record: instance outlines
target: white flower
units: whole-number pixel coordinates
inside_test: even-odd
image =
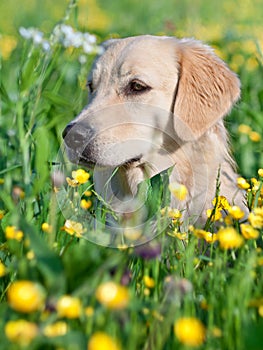
[[[95,36],[88,33],[84,33],[83,36],[85,41],[89,42],[91,44],[96,44],[96,38]]]
[[[60,24],[55,27],[48,41],[46,38],[45,40],[43,32],[42,32],[35,28],[27,28],[21,27],[19,30],[21,36],[27,40],[32,40],[34,45],[38,46],[41,45],[43,50],[46,52],[50,51],[52,46],[59,44],[66,48],[70,47],[81,48],[85,54],[98,53],[103,53],[103,48],[96,45],[96,37],[88,32],[84,33],[74,30],[71,26],[64,24]],[[84,64],[85,59],[83,57],[79,59],[81,64]]]
[[[27,29],[23,27],[20,27],[19,30],[20,35],[26,39],[31,39],[31,33],[30,29]]]
[[[67,36],[69,37],[73,34],[74,34],[73,28],[72,27],[68,25],[63,24],[59,27],[58,27],[63,34],[67,37]]]
[[[94,52],[94,47],[87,42],[84,42],[83,45],[83,51],[88,54]]]
[[[50,43],[46,40],[43,40],[42,45],[43,50],[47,52],[50,51],[51,47]]]
[[[43,40],[43,33],[37,30],[33,30],[32,32],[32,36],[33,42],[37,45],[41,44]]]
[[[81,63],[82,65],[86,64],[87,60],[87,57],[84,55],[80,55],[79,58],[80,65]]]

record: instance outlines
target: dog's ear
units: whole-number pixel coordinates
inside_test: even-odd
[[[234,102],[236,102],[240,95],[240,83],[238,78],[226,65],[223,61],[216,56],[211,48],[197,41],[190,39],[177,40],[176,50],[177,48],[179,78],[178,82],[177,93],[174,108],[174,124],[175,130],[181,139],[187,141],[193,140],[198,138],[203,134],[222,117],[229,112]]]

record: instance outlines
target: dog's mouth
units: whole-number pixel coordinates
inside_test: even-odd
[[[110,166],[111,165],[100,164],[102,163],[92,161],[89,159],[84,156],[86,155],[81,155],[78,160],[78,164],[81,165],[85,166],[92,169],[96,167],[103,168],[109,168]],[[138,155],[138,156],[132,158],[125,161],[117,166],[115,167],[128,167],[135,163],[139,163],[141,161],[142,157],[142,155]]]
[[[142,155],[138,155],[140,156],[134,157],[126,161],[119,166],[125,166],[123,167],[127,166],[127,167],[131,165],[132,164],[140,162],[142,158]]]

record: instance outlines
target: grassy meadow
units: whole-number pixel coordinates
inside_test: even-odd
[[[23,0],[23,7],[13,0],[0,2],[0,294],[0,349],[91,350],[168,350],[172,349],[237,350],[262,350],[263,346],[263,137],[263,32],[263,0],[244,0],[238,4],[235,0],[209,1],[169,0],[165,1],[99,0]],[[155,186],[145,183],[149,195],[146,205],[156,212],[157,227],[156,238],[140,245],[144,232],[125,232],[112,244],[112,238],[104,227],[108,207],[94,191],[91,171],[69,164],[63,151],[61,133],[68,122],[82,110],[87,100],[86,78],[94,56],[100,49],[99,43],[110,37],[121,37],[146,33],[182,37],[194,37],[210,44],[239,76],[242,84],[242,97],[226,120],[231,139],[232,152],[237,162],[240,175],[237,186],[245,190],[249,213],[248,220],[244,221],[244,213],[220,195],[220,178],[206,226],[202,228],[182,225],[180,211],[163,206],[161,199],[165,178]],[[183,188],[179,188],[172,195],[183,196]],[[101,222],[96,230],[94,220]]]

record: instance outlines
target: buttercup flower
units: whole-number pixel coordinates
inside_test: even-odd
[[[88,317],[92,317],[94,313],[94,308],[90,306],[89,306],[87,307],[86,307],[84,311],[86,316]]]
[[[80,238],[85,231],[81,223],[76,222],[71,220],[66,220],[66,221],[63,227],[62,226],[62,230],[66,231],[68,234],[73,235],[74,235],[75,233],[76,237]]]
[[[15,239],[13,240],[21,241],[24,235],[22,231],[17,229],[15,226],[7,226],[5,230],[5,235],[7,239]]]
[[[261,136],[258,132],[254,131],[251,131],[249,134],[249,139],[250,137],[251,141],[255,142],[259,142],[261,140]]]
[[[170,191],[173,195],[175,197],[180,201],[182,201],[187,198],[188,192],[188,191],[185,185],[174,182],[169,184],[169,189]]]
[[[79,318],[81,314],[82,311],[81,302],[79,298],[74,297],[67,295],[63,295],[58,301],[56,306],[58,314],[60,317],[64,317],[72,319],[75,318]]]
[[[173,220],[174,224],[175,223],[182,217],[182,213],[177,209],[172,208],[168,207],[165,207],[160,210],[161,215],[164,216],[166,215]]]
[[[0,261],[0,277],[3,277],[6,273],[6,268],[4,264]]]
[[[67,323],[63,321],[58,321],[52,324],[48,324],[43,330],[43,334],[47,337],[56,337],[65,335],[67,333],[68,329]]]
[[[18,319],[20,320],[9,321],[6,323],[5,328],[5,334],[8,339],[12,342],[16,343],[22,346],[28,346],[31,342],[38,334],[38,328],[36,324],[22,319]]]
[[[111,281],[107,282],[105,282],[98,287],[96,291],[96,297],[99,302],[103,305],[110,309],[121,309],[125,308],[128,304],[129,300],[129,294],[128,289],[124,286],[123,286]]]
[[[81,208],[86,210],[90,208],[92,206],[92,202],[93,201],[89,200],[82,199],[80,203]]]
[[[251,225],[247,224],[241,224],[240,226],[241,232],[245,239],[257,239],[259,235],[259,231],[252,227]]]
[[[107,334],[103,332],[95,332],[91,337],[88,343],[88,345],[87,350],[121,350],[121,348],[117,341],[115,340]]]
[[[248,220],[253,227],[257,229],[259,229],[263,228],[263,208],[256,208],[249,214],[248,219]]]
[[[181,343],[187,346],[197,347],[203,344],[205,340],[206,335],[206,331],[204,326],[202,322],[198,319],[193,317],[184,317],[177,320],[174,325],[174,331],[176,336]]]
[[[167,233],[169,236],[178,238],[180,240],[187,240],[188,238],[188,234],[185,232],[179,232],[177,228],[175,229],[171,232],[167,232]]]
[[[213,243],[217,241],[217,234],[211,233],[211,232],[200,229],[194,229],[193,232],[196,237],[200,239],[204,239],[205,241],[209,243]]]
[[[86,183],[89,179],[90,178],[90,174],[84,170],[83,169],[79,169],[75,171],[72,171],[72,178],[76,181],[77,181],[78,184],[82,184]]]
[[[25,313],[30,313],[41,309],[44,305],[45,296],[45,292],[43,288],[40,284],[26,280],[21,280],[12,283],[7,292],[8,303],[14,310]]]
[[[47,233],[51,233],[52,231],[52,226],[45,222],[44,222],[41,227],[43,231]]]
[[[258,171],[258,175],[263,178],[263,168],[260,168]]]
[[[237,220],[239,220],[243,218],[245,214],[240,208],[241,207],[235,206],[231,206],[233,207],[229,207],[228,211],[231,217]]]
[[[232,249],[239,248],[243,243],[243,239],[241,235],[239,235],[237,231],[232,227],[225,227],[227,228],[222,228],[219,230],[217,235],[220,246],[223,249]]]
[[[251,127],[245,124],[240,124],[238,128],[238,132],[243,133],[248,135],[252,130],[251,131]]]
[[[155,284],[155,283],[154,279],[146,275],[143,277],[143,280],[146,287],[150,288],[154,288]]]
[[[215,209],[216,210],[212,209],[207,209],[206,213],[207,217],[211,219],[213,221],[219,221],[222,217],[221,210]]]
[[[212,203],[215,208],[216,205],[216,209],[220,209],[221,211],[221,209],[228,210],[230,206],[230,204],[229,204],[227,199],[225,198],[227,197],[222,196],[218,196],[213,199]]]
[[[237,180],[237,184],[239,188],[246,190],[250,188],[250,184],[242,177],[239,177]]]

